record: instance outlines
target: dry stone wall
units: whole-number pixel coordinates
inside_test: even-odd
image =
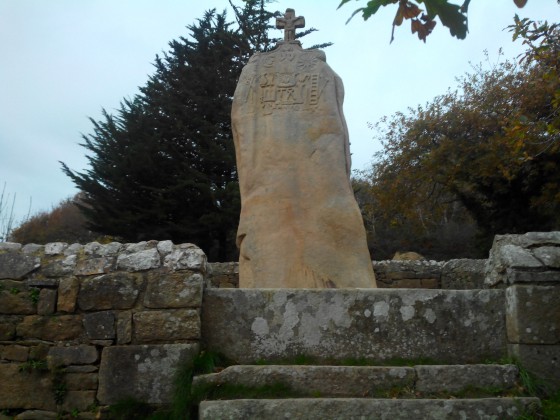
[[[404,288],[443,289],[466,290],[483,288],[486,260],[458,259],[444,262],[423,260],[415,261],[399,261],[393,260],[373,261],[373,267],[377,283],[379,288]],[[206,284],[207,288],[237,288],[239,284],[239,270],[238,263],[231,262],[229,263],[209,263],[209,269]]]
[[[486,268],[486,283],[487,287],[506,288],[506,323],[510,354],[516,357],[528,369],[546,381],[560,387],[560,232],[533,232],[522,235],[496,235]]]
[[[516,356],[527,369],[560,388],[560,232],[497,236],[489,260],[454,260],[444,263],[420,261],[394,261],[374,262],[377,278],[384,289],[368,290],[237,289],[238,263],[207,264],[205,254],[193,244],[176,245],[168,241],[153,241],[130,244],[111,243],[26,245],[0,243],[0,410],[27,410],[20,418],[56,418],[57,412],[78,412],[81,418],[93,418],[92,407],[104,407],[130,396],[156,405],[169,402],[174,371],[194,357],[204,345],[237,361],[284,359],[303,354],[326,360],[359,359],[379,360],[429,358],[445,362],[476,362],[508,355]]]
[[[199,248],[191,244],[174,245],[171,241],[150,241],[133,244],[112,243],[104,245],[98,243],[78,244],[53,243],[43,246],[0,243],[0,409],[44,410],[39,417],[55,412],[80,412],[85,419],[92,407],[112,404],[128,396],[153,404],[163,404],[171,401],[173,376],[178,367],[198,354],[201,328],[200,311],[204,278],[207,267],[206,256]]]

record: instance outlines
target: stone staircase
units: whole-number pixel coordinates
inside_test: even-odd
[[[504,360],[508,355],[508,333],[505,319],[510,317],[505,290],[341,289],[309,290],[281,289],[205,289],[202,308],[202,344],[207,351],[218,353],[235,364],[215,373],[195,377],[192,386],[194,398],[199,404],[199,419],[408,419],[542,419],[540,399],[527,396],[517,366],[508,364],[486,364],[486,360]]]
[[[540,402],[538,398],[520,397],[519,369],[513,365],[476,364],[472,365],[419,365],[410,367],[390,366],[333,366],[311,365],[238,365],[229,367],[218,373],[196,376],[193,382],[193,392],[204,399],[200,404],[199,415],[200,420],[215,419],[442,419],[504,419],[531,418],[539,412]]]

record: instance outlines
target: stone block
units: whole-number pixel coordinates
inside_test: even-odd
[[[36,256],[24,254],[17,252],[5,252],[0,254],[0,279],[20,279],[24,277],[41,266],[40,259]]]
[[[560,301],[560,287],[546,286],[513,285],[506,289],[506,320],[508,339],[510,343],[531,344],[560,344]]]
[[[96,391],[92,390],[78,391],[71,390],[66,393],[63,403],[60,407],[61,411],[72,412],[75,410],[82,411],[88,410],[95,403]]]
[[[60,347],[51,347],[48,352],[49,364],[54,367],[60,366],[77,365],[85,365],[95,363],[98,358],[98,353],[95,346],[81,345],[76,346]]]
[[[60,312],[64,312],[71,313],[75,311],[79,288],[79,283],[77,278],[73,277],[60,278],[58,290],[57,309]]]
[[[125,398],[130,397],[152,404],[162,404],[169,403],[172,397],[173,379],[178,370],[193,359],[199,352],[199,344],[164,344],[160,345],[139,345],[106,347],[103,351],[99,373],[99,387],[97,398],[101,404],[113,404]]]
[[[16,330],[17,335],[24,338],[32,338],[49,341],[61,341],[78,339],[83,334],[82,319],[82,315],[76,315],[44,316],[32,315],[24,317],[23,321],[17,325]]]
[[[160,254],[160,255],[164,256],[171,253],[173,250],[174,246],[172,241],[170,240],[164,240],[166,241],[161,241],[157,244],[156,248]]]
[[[482,289],[484,286],[484,277],[486,260],[482,259],[456,259],[445,262],[442,268],[441,279],[441,288],[444,289],[464,290],[477,289]]]
[[[115,257],[93,257],[91,258],[81,259],[77,262],[74,273],[76,275],[88,275],[103,274],[111,271],[114,266],[116,261]]]
[[[199,307],[202,302],[203,276],[198,273],[193,273],[189,271],[183,272],[160,272],[156,271],[148,273],[147,278],[147,287],[144,299],[144,306],[150,308],[176,308]]]
[[[508,280],[510,284],[524,284],[522,283],[531,284],[554,285],[560,284],[560,271],[527,271],[512,269],[508,269],[507,274]]]
[[[43,245],[31,243],[24,245],[21,249],[23,253],[28,254],[41,253],[44,249],[44,245]]]
[[[548,267],[553,268],[560,268],[560,246],[543,246],[534,249],[533,252],[534,256],[539,259],[542,263]]]
[[[346,397],[363,397],[375,398],[395,388],[413,388],[416,377],[414,369],[410,367],[349,366],[263,365],[259,366],[251,365],[238,366],[229,367],[217,373],[197,376],[193,377],[193,389],[210,386],[218,388],[226,384],[234,387],[251,388],[260,388],[281,384],[302,396],[316,396],[337,398]]]
[[[4,346],[0,354],[0,358],[5,360],[17,362],[24,362],[28,360],[29,352],[29,347],[18,345],[10,345]]]
[[[27,410],[16,415],[13,420],[39,420],[54,419],[59,419],[60,415],[56,412],[41,410]],[[0,420],[8,420],[9,417],[3,418],[0,414]],[[9,420],[12,420],[10,416]]]
[[[123,248],[123,244],[116,242],[112,242],[108,244],[100,244],[97,242],[92,242],[84,245],[84,253],[89,256],[98,257],[111,257],[116,256]]]
[[[34,277],[24,280],[24,284],[25,283],[27,287],[44,288],[57,288],[58,286],[58,279],[54,278]]]
[[[40,343],[38,344],[30,347],[29,354],[29,359],[36,360],[44,360],[47,358],[49,351],[51,347],[45,343]]]
[[[15,337],[16,331],[16,325],[19,320],[13,319],[6,317],[0,316],[0,341],[7,341],[11,340]]]
[[[0,280],[0,314],[36,314],[37,309],[31,298],[30,291],[23,282],[10,280]]]
[[[560,246],[560,232],[530,232],[523,235],[496,235],[491,249],[489,255],[485,270],[485,287],[494,287],[511,283],[508,278],[508,272],[512,270],[529,271],[543,271],[547,269],[547,262],[554,264],[556,252],[551,253],[546,250]],[[545,256],[550,253],[550,257]],[[539,251],[540,248],[544,248],[543,250]]]
[[[73,365],[65,367],[64,371],[67,373],[94,373],[98,371],[98,367],[97,366],[89,365]]]
[[[132,340],[132,311],[122,311],[118,313],[117,320],[117,344],[121,345],[130,343]]]
[[[194,270],[202,272],[206,272],[207,268],[207,258],[203,251],[195,245],[191,244],[181,244],[172,252],[166,256],[165,255],[163,266],[175,270]]]
[[[141,279],[138,275],[118,272],[87,279],[82,281],[78,297],[78,305],[80,309],[86,310],[129,309],[133,307],[139,295],[139,287],[141,283]]]
[[[39,293],[39,300],[37,306],[37,315],[48,315],[52,314],[56,311],[57,293],[57,289],[52,289],[42,288]]]
[[[161,265],[161,258],[156,248],[153,248],[129,254],[120,254],[117,258],[116,266],[118,270],[123,270],[133,272],[159,268]]]
[[[560,345],[541,345],[511,344],[509,347],[510,355],[516,358],[524,368],[548,385],[552,387],[551,391],[560,391]]]
[[[0,251],[19,251],[22,249],[22,245],[18,243],[10,242],[0,242]]]
[[[518,370],[516,366],[512,365],[500,365],[475,364],[471,365],[422,365],[414,367],[417,377],[415,385],[417,391],[424,393],[432,393],[445,392],[454,393],[477,388],[508,390],[515,387],[518,376]]]
[[[134,335],[135,340],[141,343],[163,341],[171,341],[195,339],[199,339],[201,326],[199,314],[197,310],[189,309],[173,309],[175,310],[153,311],[147,311],[137,312],[133,314]]]
[[[75,255],[79,253],[84,249],[84,245],[83,245],[79,243],[74,243],[70,245],[64,250],[64,255],[66,256],[71,255]]]
[[[65,250],[68,246],[68,244],[63,242],[55,242],[51,243],[47,243],[44,248],[45,255],[56,255],[63,254]]]
[[[3,409],[36,409],[52,411],[56,411],[56,406],[53,396],[52,380],[49,374],[32,371],[34,372],[19,372],[19,364],[10,363],[0,364],[0,407]]]
[[[74,373],[67,373],[64,375],[64,379],[67,385],[68,390],[73,391],[93,390],[97,390],[98,382],[98,373],[88,373],[76,372]]]
[[[237,262],[231,262],[227,263],[208,263],[208,271],[206,277],[206,287],[224,288],[225,287],[232,288],[237,288],[239,284],[239,266]]]
[[[325,399],[321,398],[299,398],[297,399],[266,399],[256,400],[248,399],[213,401],[201,401],[199,412],[199,420],[227,419],[232,420],[250,420],[265,419],[269,420],[300,419],[349,419],[353,420],[370,419],[412,420],[427,419],[518,419],[522,416],[531,416],[536,415],[540,406],[539,398],[496,398],[474,399],[388,399],[342,398]]]
[[[84,325],[88,338],[92,340],[110,340],[114,339],[116,335],[115,330],[115,314],[111,311],[103,311],[99,312],[89,313],[84,315]]]
[[[205,289],[202,310],[202,338],[208,350],[219,352],[239,363],[253,363],[259,360],[271,361],[305,355],[324,360],[364,359],[374,361],[427,358],[443,363],[477,363],[489,359],[498,360],[507,354],[505,319],[505,290],[358,289],[319,290],[285,289]]]
[[[77,259],[77,255],[68,255],[66,257],[52,261],[43,266],[41,272],[44,276],[51,277],[60,277],[66,275],[72,274],[76,266]]]

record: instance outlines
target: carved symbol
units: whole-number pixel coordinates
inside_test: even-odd
[[[295,17],[295,9],[287,8],[284,17],[276,19],[276,29],[284,29],[284,41],[286,42],[295,41],[295,28],[305,28],[305,20],[303,16]]]

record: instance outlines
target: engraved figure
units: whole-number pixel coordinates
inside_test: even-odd
[[[295,17],[295,9],[287,8],[284,17],[276,19],[276,29],[284,29],[284,41],[286,42],[295,41],[295,28],[305,28],[305,20],[303,16]]]

